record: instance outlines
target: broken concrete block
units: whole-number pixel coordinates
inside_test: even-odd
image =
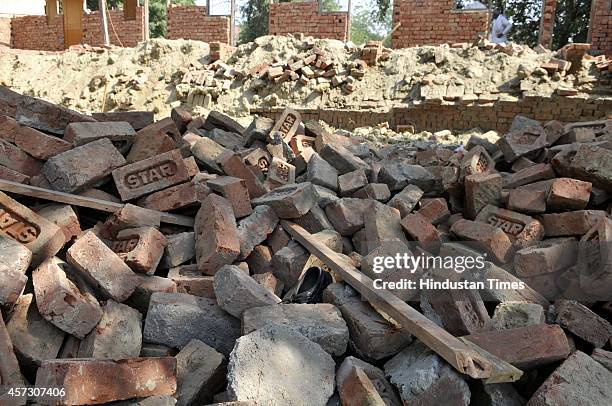
[[[592,188],[591,183],[569,178],[557,178],[552,181],[548,194],[546,203],[548,209],[553,211],[580,210],[585,209],[589,201]]]
[[[316,198],[313,186],[310,182],[304,182],[302,183],[282,186],[273,190],[258,198],[251,201],[254,206],[265,205],[271,206],[279,218],[286,219],[298,218],[307,213],[316,202],[315,199]]]
[[[461,219],[453,224],[450,231],[460,239],[473,242],[478,248],[483,250],[493,256],[494,260],[504,263],[509,261],[513,254],[513,250],[512,243],[508,235],[498,228],[489,224],[477,221],[465,220]]]
[[[143,339],[147,342],[166,345],[170,347],[183,349],[192,339],[198,339],[227,356],[232,350],[235,341],[240,335],[240,322],[220,308],[215,299],[204,298],[182,293],[153,293],[144,326]]]
[[[155,272],[164,252],[167,243],[164,235],[155,228],[151,227],[141,227],[134,229],[127,229],[119,231],[115,240],[110,243],[110,248],[135,272],[143,273],[151,275]]]
[[[465,380],[429,348],[422,343],[417,341],[412,344],[390,360],[384,364],[385,374],[391,383],[398,388],[402,402],[407,403],[438,404],[469,405],[471,393]]]
[[[184,232],[168,236],[167,237],[167,244],[159,267],[163,269],[173,268],[186,262],[195,257],[195,232]]]
[[[38,210],[37,209],[37,214],[57,225],[62,231],[65,237],[65,242],[68,242],[81,233],[81,229],[78,217],[71,205],[54,204],[45,206]]]
[[[228,176],[221,176],[207,181],[207,185],[214,191],[220,194],[228,200],[232,206],[233,211],[236,218],[241,218],[250,215],[253,211],[250,200],[249,193],[244,180]]]
[[[267,306],[246,309],[242,315],[242,334],[248,334],[263,327],[267,324],[281,325],[299,332],[312,341],[318,344],[327,352],[335,356],[343,355],[346,350],[349,338],[349,332],[346,324],[341,315],[340,311],[333,304],[281,304],[283,305]]]
[[[612,325],[605,319],[599,316],[583,305],[575,301],[567,300],[560,300],[555,303],[555,309],[557,313],[556,322],[571,333],[588,342],[597,348],[603,347],[612,335]]]
[[[223,265],[231,264],[240,254],[240,242],[237,228],[232,208],[228,200],[218,195],[210,194],[202,203],[195,220],[195,235],[196,243],[195,248],[198,267],[202,272],[212,275]]]
[[[84,338],[98,323],[102,317],[102,311],[98,302],[89,292],[81,292],[73,282],[68,279],[64,270],[69,265],[56,258],[51,258],[35,269],[32,274],[36,304],[41,315],[48,321],[60,329],[80,339]]]
[[[63,342],[65,336],[64,332],[45,320],[39,313],[34,299],[34,295],[31,294],[21,295],[14,308],[10,321],[6,325],[9,334],[17,357],[22,368],[29,370],[34,370],[42,361],[56,358]]]
[[[534,393],[527,406],[553,405],[558,406],[567,406],[579,404],[599,405],[608,403],[612,396],[612,388],[609,384],[612,379],[612,373],[581,351],[576,351],[555,370]]]
[[[218,111],[212,110],[207,116],[202,126],[203,129],[207,130],[211,130],[215,128],[221,128],[227,131],[234,132],[234,133],[243,134],[246,129],[235,120],[224,114]]]
[[[103,314],[99,324],[81,342],[79,347],[78,358],[110,359],[117,360],[125,358],[137,357],[141,354],[142,334],[141,327],[142,319],[142,315],[136,310],[126,305],[117,303],[109,299],[102,308]]]
[[[509,383],[499,383],[495,384],[482,384],[472,390],[472,403],[477,402],[475,404],[491,406],[523,406],[526,402],[519,394],[513,385]]]
[[[224,356],[211,347],[199,340],[195,339],[187,344],[176,356],[177,366],[177,390],[175,396],[177,399],[177,405],[182,406],[186,406],[194,404],[207,404],[212,401],[213,395],[223,388],[225,377]]]
[[[423,191],[418,187],[414,185],[408,185],[394,196],[388,203],[388,205],[395,208],[399,210],[402,218],[409,214],[414,208],[417,204],[423,195]]]
[[[257,206],[251,215],[241,220],[237,227],[240,244],[240,254],[237,259],[241,260],[247,258],[256,246],[263,242],[273,232],[279,221],[278,217],[270,206],[264,205]]]
[[[169,269],[168,278],[172,280],[176,285],[176,291],[179,293],[185,293],[197,296],[215,299],[215,296],[213,284],[214,284],[214,276],[204,275],[197,269],[197,264],[192,265],[184,265]]]
[[[47,258],[54,256],[62,247],[64,243],[64,235],[59,227],[29,209],[0,191],[0,235],[3,235],[23,245],[32,252],[31,262],[33,266],[38,265]]]
[[[350,333],[350,345],[360,356],[366,359],[380,360],[396,354],[412,342],[412,337],[404,330],[398,329],[382,317],[368,302],[361,300],[361,296],[349,286],[339,283],[333,283],[327,287],[323,293],[323,301],[337,306],[346,322]]]
[[[126,264],[91,231],[88,231],[81,235],[67,252],[66,256],[67,260],[103,298],[111,298],[118,302],[122,302],[128,298],[134,290],[136,285],[134,274]]]
[[[359,170],[347,173],[338,177],[338,187],[340,196],[345,197],[351,196],[355,192],[368,184],[368,180],[366,174],[364,170],[361,169]]]
[[[294,286],[297,282],[310,255],[304,248],[295,241],[292,241],[284,247],[275,253],[272,259],[272,266],[274,270],[274,274],[284,285],[288,289]]]
[[[160,395],[174,395],[176,391],[176,360],[172,357],[160,358],[133,358],[116,361],[108,360],[76,359],[50,360],[43,363],[37,374],[36,381],[36,387],[60,387],[65,389],[65,395],[61,401],[67,404],[73,404],[86,405],[103,403],[134,398],[139,398]]]
[[[380,170],[377,181],[383,183],[387,184],[389,188],[392,192],[401,190],[410,185],[415,185],[426,193],[435,187],[435,178],[430,172],[420,165],[413,165],[410,160],[400,159],[384,161]]]
[[[490,204],[498,207],[502,200],[502,176],[496,173],[488,174],[476,174],[470,175],[465,177],[465,217],[473,220],[483,207]]]
[[[402,229],[401,222],[400,211],[377,201],[369,201],[370,203],[364,214],[364,225],[368,250],[371,251],[375,249],[385,242],[395,240],[403,242],[407,244],[406,238]]]
[[[607,369],[612,372],[612,353],[608,351],[602,350],[598,348],[594,349],[592,354],[591,357],[602,365]]]
[[[272,294],[248,275],[236,266],[226,265],[219,270],[215,275],[214,284],[215,295],[220,307],[235,317],[240,318],[244,310],[255,307],[270,305],[280,303],[281,299]]]
[[[501,330],[525,327],[533,325],[544,324],[546,320],[546,318],[543,307],[539,304],[520,302],[502,302],[495,309],[494,314],[491,320],[491,326],[497,330]]]
[[[174,185],[188,180],[189,175],[181,154],[179,150],[173,150],[168,152],[115,169],[112,173],[117,189],[123,201],[131,200]]]
[[[253,401],[259,404],[274,404],[281,398],[285,404],[295,404],[324,405],[334,392],[335,364],[331,356],[318,345],[309,340],[297,331],[276,325],[271,325],[255,331],[238,339],[229,359],[227,380],[230,398],[241,401]]]
[[[0,235],[0,306],[6,305],[10,306],[15,303],[23,291],[28,280],[26,273],[31,261],[32,255],[31,251],[23,245],[10,238]]]
[[[108,176],[116,169],[125,165],[126,161],[121,154],[113,145],[110,140],[104,138],[56,155],[49,159],[42,168],[42,172],[54,189],[62,192],[71,193],[88,188],[103,180]]]
[[[308,161],[307,172],[307,180],[314,185],[318,185],[334,191],[338,191],[338,172],[334,167],[315,152],[313,152]]]
[[[466,339],[480,347],[486,351],[519,368],[535,368],[564,359],[570,354],[570,348],[566,336],[562,329],[556,325],[539,324],[519,328],[487,331],[464,336]],[[512,343],[511,347],[507,343]]]

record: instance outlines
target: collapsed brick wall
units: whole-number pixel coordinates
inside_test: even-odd
[[[421,45],[437,45],[445,43],[466,42],[473,42],[479,34],[487,34],[489,29],[490,17],[488,10],[455,10],[455,0],[393,0],[393,11],[392,26],[401,25],[392,35],[392,48],[403,48]]]
[[[558,120],[565,123],[596,120],[612,117],[612,100],[605,99],[557,96],[559,97],[529,97],[516,101],[499,101],[491,103],[474,103],[467,105],[459,102],[455,103],[450,102],[442,104],[420,103],[408,107],[394,108],[386,112],[361,110],[329,109],[296,109],[304,120],[322,120],[333,126],[349,129],[366,126],[375,126],[386,121],[393,129],[398,125],[413,125],[417,131],[425,130],[436,131],[447,129],[454,131],[462,131],[474,128],[504,132],[508,130],[515,115],[522,115],[541,121]],[[265,109],[251,109],[250,113],[277,119],[282,112],[283,108],[269,108]]]
[[[326,38],[344,41],[348,40],[348,13],[344,12],[319,12],[319,4],[316,0],[299,3],[274,3],[270,4],[268,33],[271,35],[283,35],[295,33],[300,33],[317,38]]]
[[[64,49],[64,33],[63,14],[51,18],[48,24],[46,16],[33,16],[13,17],[12,22],[12,48],[50,51],[59,51]],[[142,7],[138,7],[135,20],[124,20],[123,10],[110,10],[109,33],[110,42],[114,45],[122,45],[128,47],[134,46],[144,38],[144,13]],[[99,11],[88,14],[83,13],[83,43],[91,45],[103,45],[103,38]],[[112,19],[112,27],[110,21]]]
[[[64,49],[64,40],[63,15],[59,15],[51,18],[48,24],[46,16],[30,16],[14,17],[12,21],[12,44],[13,48],[51,51],[59,51]]]
[[[108,24],[109,38],[112,45],[121,45],[125,47],[131,47],[135,46],[144,39],[144,11],[142,7],[136,7],[136,19],[132,20],[125,20],[123,10],[109,10]],[[83,15],[83,43],[91,45],[100,45],[104,43],[101,27],[101,17],[99,12],[91,12],[93,13]]]
[[[592,0],[591,14],[589,28],[588,40],[592,45],[592,49],[606,53],[608,55],[612,55],[612,0]]]
[[[4,17],[0,17],[0,47],[6,46],[10,46],[11,40],[11,18]]]
[[[166,38],[171,39],[186,39],[197,40],[205,42],[220,42],[230,44],[230,28],[231,22],[229,16],[208,16],[206,6],[170,6],[167,11],[168,26]]]

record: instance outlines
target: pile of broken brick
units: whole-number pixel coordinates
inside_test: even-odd
[[[63,388],[63,399],[48,397],[45,401],[73,405],[98,404],[122,400],[131,405],[327,405],[441,405],[600,405],[612,403],[611,304],[609,299],[579,301],[560,299],[585,287],[566,276],[581,267],[581,251],[570,246],[581,239],[594,242],[588,255],[599,263],[596,286],[588,286],[589,294],[610,286],[612,223],[608,215],[612,185],[612,121],[544,125],[521,118],[495,144],[474,135],[464,150],[428,149],[398,144],[374,150],[360,140],[327,131],[318,122],[302,121],[298,113],[287,109],[278,121],[258,117],[246,128],[218,111],[196,118],[177,107],[169,118],[154,122],[152,114],[141,112],[100,113],[88,116],[0,88],[0,190],[0,231],[0,386]],[[375,258],[410,252],[416,255],[487,256],[485,275],[506,282],[525,281],[525,288],[424,292],[395,289],[384,290],[403,306],[408,302],[443,329],[436,330],[424,322],[400,324],[385,310],[398,304],[383,294],[362,299],[360,280],[376,279]],[[332,269],[335,280],[323,293],[322,303],[281,303],[281,299],[311,265]],[[453,351],[434,331],[450,333],[497,363],[474,379],[457,371],[448,354]],[[297,224],[315,245],[327,247],[334,255],[313,255],[312,244],[299,244],[290,231]],[[389,270],[386,282],[414,277],[401,268]],[[335,262],[359,272],[360,278],[346,278]],[[513,367],[513,374],[493,373]]]

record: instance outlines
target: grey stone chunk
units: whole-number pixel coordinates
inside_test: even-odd
[[[64,332],[45,320],[39,313],[32,294],[27,294],[21,296],[17,302],[10,320],[6,325],[15,352],[22,368],[28,369],[38,367],[42,361],[56,358],[59,352],[65,336]]]
[[[279,221],[278,217],[270,206],[263,205],[256,207],[252,213],[247,217],[242,219],[238,224],[238,236],[240,243],[240,254],[237,259],[240,260],[244,259],[253,251],[254,247],[266,240],[267,236],[273,232]]]
[[[401,225],[401,219],[399,210],[379,202],[372,200],[364,216],[364,225],[368,250],[371,251],[377,248],[385,242],[390,241],[397,240],[407,244],[408,243]]]
[[[430,172],[420,165],[414,165],[410,163],[411,161],[403,159],[396,159],[383,162],[382,167],[378,175],[378,182],[387,184],[392,192],[401,190],[410,184],[416,185],[425,192],[432,190],[435,186],[435,178]]]
[[[594,349],[593,353],[592,353],[591,357],[602,365],[607,369],[612,372],[612,352],[607,351],[599,349]]]
[[[539,127],[541,125],[539,121],[520,115],[516,115],[513,120],[510,127],[509,132],[517,131],[526,129],[533,126]]]
[[[145,322],[143,339],[148,342],[181,349],[193,339],[198,339],[227,356],[231,351],[235,342],[236,338],[240,336],[240,322],[221,309],[217,304],[216,300],[178,293],[154,293],[151,297],[150,305]]]
[[[410,334],[389,323],[375,310],[371,307],[367,301],[361,299],[360,295],[349,286],[339,283],[334,283],[327,287],[323,295],[323,300],[337,306],[346,322],[350,333],[350,340],[351,346],[360,357],[371,360],[380,360],[396,354],[411,343],[412,339]]]
[[[175,293],[177,292],[177,285],[173,280],[158,276],[153,275],[135,274],[136,284],[136,288],[132,294],[124,303],[138,310],[142,315],[146,316],[152,294],[156,292]]]
[[[251,200],[252,206],[267,205],[272,207],[279,218],[284,219],[291,219],[300,217],[308,212],[313,205],[316,204],[316,195],[312,184],[308,182],[286,185],[275,189],[258,198]]]
[[[313,185],[315,192],[316,196],[316,200],[320,208],[324,209],[328,204],[340,199],[335,192],[327,188],[317,185]]]
[[[244,310],[255,307],[264,306],[280,303],[281,300],[275,295],[266,289],[238,267],[233,265],[226,265],[215,274],[214,285],[215,296],[220,307],[235,317],[240,318]]]
[[[581,351],[576,351],[559,366],[544,382],[536,391],[526,406],[563,406],[586,405],[608,405],[612,396],[612,373],[600,364]]]
[[[406,186],[403,190],[395,195],[388,203],[388,205],[395,208],[399,210],[402,218],[411,213],[414,208],[422,197],[424,193],[418,186],[410,184]]]
[[[184,232],[168,236],[167,237],[167,243],[160,265],[160,269],[167,269],[175,267],[184,263],[194,258],[195,256],[195,232]]]
[[[281,305],[259,307],[245,310],[242,317],[242,331],[244,335],[270,324],[281,325],[296,330],[312,341],[318,344],[327,352],[336,356],[342,355],[346,351],[349,335],[347,326],[341,315],[340,311],[333,304],[285,304]]]
[[[506,383],[501,383],[499,384],[482,384],[478,386],[474,392],[472,392],[472,404],[475,404],[485,406],[523,406],[527,402],[518,393],[512,384]]]
[[[240,148],[244,142],[243,137],[239,134],[234,132],[228,131],[219,128],[215,128],[205,134],[206,136],[225,148],[233,149]]]
[[[303,405],[324,406],[333,393],[335,384],[335,364],[331,356],[317,344],[309,340],[297,331],[276,325],[270,325],[239,338],[230,356],[227,377],[229,394],[232,399],[240,401],[253,401],[260,405],[281,406],[299,406]]]
[[[266,141],[266,138],[274,126],[274,120],[270,118],[264,117],[256,117],[247,128],[243,134],[245,138],[245,146],[250,146],[253,142],[257,140],[262,141]]]
[[[275,253],[272,259],[273,274],[284,284],[286,289],[293,287],[297,282],[306,263],[310,255],[301,245],[294,241],[290,241],[287,245]]]
[[[49,159],[45,164],[42,169],[43,174],[55,190],[70,193],[92,186],[106,177],[114,170],[126,164],[124,157],[121,154],[113,145],[109,139],[104,138],[59,154]]]
[[[369,183],[362,188],[353,193],[352,197],[356,198],[367,199],[373,199],[385,203],[390,199],[391,195],[389,188],[386,184],[382,183]]]
[[[347,173],[338,177],[338,184],[339,192],[341,196],[346,197],[351,195],[361,188],[368,184],[368,180],[366,174],[364,170],[360,169],[352,172]]]
[[[351,372],[352,368],[361,368],[373,384],[380,396],[387,406],[401,406],[402,403],[394,388],[386,378],[383,370],[360,359],[352,356],[347,356],[338,369],[336,375],[336,379],[337,387],[341,387],[344,382],[348,377]]]
[[[245,128],[235,120],[228,116],[218,111],[213,110],[208,114],[204,123],[202,126],[205,130],[211,130],[215,128],[219,128],[239,134],[244,134]]]
[[[334,191],[338,191],[338,173],[336,169],[325,160],[317,153],[313,153],[308,163],[307,172],[307,180],[314,185],[318,185]]]
[[[327,205],[325,209],[326,214],[330,222],[339,233],[344,236],[350,236],[356,232],[364,226],[364,215],[370,206],[371,200],[367,199],[346,198],[342,198]]]
[[[142,315],[136,310],[126,305],[117,303],[109,299],[103,307],[103,315],[97,327],[91,331],[87,337],[81,341],[78,354],[80,358],[112,359],[117,360],[127,358],[136,357],[140,356],[142,340]]]
[[[177,364],[177,391],[175,395],[178,406],[186,406],[198,404],[206,404],[212,401],[214,394],[223,388],[225,377],[224,356],[211,347],[199,340],[194,339],[187,344],[176,356]]]
[[[217,158],[225,152],[226,148],[216,142],[212,138],[202,137],[196,141],[196,142],[191,148],[191,153],[196,159],[207,171],[219,174],[224,173],[217,163]]]
[[[557,312],[556,322],[564,328],[582,339],[590,343],[596,348],[600,348],[606,344],[612,335],[612,324],[589,309],[585,306],[575,301],[569,300],[560,300],[555,303],[555,308]]]
[[[327,144],[320,150],[320,156],[337,169],[339,175],[341,175],[361,169],[365,170],[368,174],[371,170],[370,166],[364,161],[353,154],[347,149],[341,145]]]
[[[397,387],[401,397],[405,404],[443,405],[469,405],[471,394],[468,386],[464,379],[456,372],[447,363],[424,344],[417,341],[384,364],[385,373],[391,383]]]
[[[523,302],[502,302],[495,309],[494,314],[491,320],[491,326],[497,330],[501,330],[524,327],[545,323],[546,318],[543,307],[538,304]]]
[[[333,230],[334,228],[328,219],[324,211],[321,207],[317,205],[313,205],[310,211],[303,216],[299,218],[295,219],[295,223],[299,225],[304,228],[308,232],[313,234],[325,230]]]

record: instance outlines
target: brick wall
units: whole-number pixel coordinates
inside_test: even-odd
[[[542,14],[540,24],[538,39],[538,43],[547,48],[551,47],[552,43],[555,20],[556,6],[557,0],[543,0],[542,9]]]
[[[121,45],[125,47],[134,47],[144,39],[144,13],[142,7],[136,7],[136,20],[125,20],[123,10],[110,10],[108,17],[108,24],[109,38],[112,45]],[[93,13],[83,15],[83,43],[91,45],[100,45],[104,43],[102,31],[101,16],[99,12],[91,12]]]
[[[205,6],[170,6],[167,11],[168,25],[166,38],[171,39],[189,39],[207,42],[222,42],[228,44],[230,43],[230,17],[226,16],[207,16],[207,11]]]
[[[269,22],[268,34],[273,35],[284,35],[292,33],[300,33],[317,38],[325,38],[336,39],[346,41],[348,37],[348,13],[344,12],[325,12],[319,13],[318,9],[319,5],[317,1],[309,1],[300,3],[293,2],[289,3],[270,3]]]
[[[53,51],[64,50],[63,15],[52,17],[48,25],[46,16],[32,16],[14,17],[12,21],[12,43],[14,48]]]
[[[612,55],[612,0],[592,0],[591,16],[590,20],[588,40],[592,45],[592,49],[604,52],[609,56]]]
[[[10,46],[11,40],[11,18],[6,17],[0,17],[0,47],[6,46]]]
[[[446,102],[442,104],[419,103],[406,107],[394,108],[387,112],[340,109],[296,109],[302,116],[303,120],[322,120],[334,126],[349,129],[365,126],[375,126],[386,121],[393,128],[401,124],[412,124],[418,130],[437,131],[447,129],[454,131],[462,131],[474,128],[504,132],[508,130],[515,115],[522,115],[545,122],[553,119],[565,122],[589,121],[606,118],[612,118],[612,98],[555,97],[526,97],[518,101],[499,101],[492,103],[473,103],[469,104]],[[284,108],[251,109],[250,113],[278,119]]]
[[[51,18],[49,25],[46,16],[32,16],[14,17],[12,21],[12,43],[14,48],[53,51],[64,50],[63,14]],[[109,21],[109,36],[112,44],[130,47],[135,46],[138,42],[143,40],[144,34],[143,28],[144,18],[143,8],[138,7],[135,20],[124,20],[122,10],[111,10],[109,14],[117,35],[113,30]],[[94,12],[90,14],[83,14],[83,43],[91,45],[103,45],[103,38],[99,12]]]
[[[393,28],[400,22],[401,26],[392,34],[392,48],[402,48],[420,45],[437,45],[445,43],[466,42],[473,42],[478,34],[488,34],[490,19],[490,13],[486,10],[455,10],[455,0],[393,0]]]

